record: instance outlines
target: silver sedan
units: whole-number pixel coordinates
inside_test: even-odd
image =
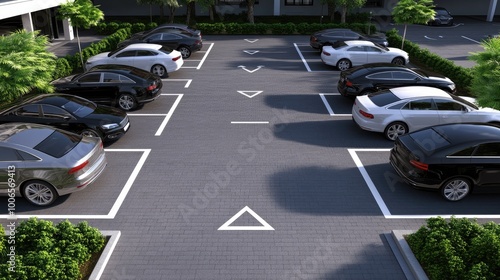
[[[10,123],[0,125],[0,177],[0,195],[8,196],[10,201],[20,195],[33,204],[39,206],[47,206],[51,204],[60,196],[81,190],[96,180],[104,170],[107,163],[101,139],[97,137],[90,137],[82,136],[47,126],[36,124]]]
[[[390,140],[395,140],[398,136],[427,127],[441,124],[460,123],[493,123],[500,124],[500,111],[489,108],[478,108],[474,103],[475,99],[458,97],[436,88],[420,86],[408,86],[386,90],[363,96],[356,97],[352,110],[352,115],[353,119],[358,126],[365,130],[384,133],[385,137]]]

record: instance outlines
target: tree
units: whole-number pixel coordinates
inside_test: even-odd
[[[407,24],[425,24],[429,21],[434,19],[435,13],[432,0],[400,0],[395,6],[392,12],[392,15],[395,22],[399,24],[404,24],[403,40],[402,41],[401,49],[403,49],[407,28]]]
[[[473,69],[473,79],[470,88],[472,92],[476,94],[478,105],[482,107],[488,107],[500,110],[500,96],[498,90],[500,87],[500,38],[495,38],[484,41],[480,44],[485,48],[483,52],[472,53],[472,55],[468,58],[478,63]]]
[[[213,22],[214,22],[214,17],[215,11],[214,13],[215,7],[215,0],[197,0],[196,3],[197,3],[203,8],[207,8],[209,12],[210,21]]]
[[[186,25],[190,25],[191,20],[192,19],[190,18],[195,16],[195,7],[197,0],[183,0],[186,4]]]
[[[61,5],[58,11],[58,17],[65,19],[69,19],[73,27],[75,27],[79,50],[82,66],[84,65],[83,56],[81,52],[81,45],[79,36],[78,32],[78,28],[83,28],[88,29],[93,26],[96,26],[100,21],[104,19],[104,13],[96,6],[89,0],[75,0],[72,2],[68,1],[67,3]]]
[[[247,19],[249,23],[254,24],[254,8],[255,0],[247,0]]]
[[[159,1],[164,1],[168,7],[170,11],[170,15],[169,20],[170,23],[173,23],[174,21],[175,10],[181,6],[178,2],[178,0],[161,0]]]
[[[52,73],[54,73],[56,56],[52,53],[47,51],[48,40],[47,36],[38,36],[38,31],[34,32],[27,32],[24,30],[20,30],[8,35],[0,36],[0,101],[5,102],[11,101],[21,96],[34,90],[42,92],[53,92],[53,86],[49,83],[53,80]]]
[[[154,0],[136,0],[139,5],[149,5],[150,10],[149,8],[150,21],[151,23],[153,22],[152,17],[152,6],[153,4],[157,4],[158,3]]]
[[[334,21],[334,17],[336,9],[336,6],[337,0],[321,0],[321,4],[324,5],[326,4],[327,5],[328,15],[330,22],[332,22]]]
[[[359,8],[365,5],[366,1],[367,0],[336,0],[337,4],[341,7],[341,23],[345,23],[346,21],[346,16],[348,11],[352,9]]]

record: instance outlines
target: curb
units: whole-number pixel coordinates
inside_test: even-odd
[[[91,274],[89,277],[89,280],[99,280],[103,273],[106,266],[121,235],[121,231],[101,231],[102,235],[111,237],[108,241]]]
[[[404,236],[415,232],[415,230],[392,230],[391,234],[386,234],[386,238],[391,246],[391,248],[408,280],[429,280],[425,272],[414,255],[404,237]]]

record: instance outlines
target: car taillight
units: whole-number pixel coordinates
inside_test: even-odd
[[[146,88],[148,91],[152,91],[152,90],[156,89],[157,85],[156,87],[156,84],[153,84],[151,85]]]
[[[201,44],[202,41],[200,40],[196,40],[195,43],[196,45]]]
[[[322,52],[322,53],[327,56],[330,56],[331,54],[325,51]]]
[[[176,61],[181,58],[181,56],[179,56],[171,59],[174,61]]]
[[[371,119],[375,118],[373,117],[375,116],[362,110],[359,110],[359,113],[363,116],[367,118]]]
[[[317,40],[317,38],[312,36],[311,37],[311,41],[316,42]]]
[[[416,160],[410,160],[410,164],[419,169],[426,171],[428,170],[428,164],[423,163]]]
[[[346,79],[345,85],[349,87],[352,87],[353,85],[354,84],[350,81]]]
[[[72,168],[68,171],[68,174],[72,174],[77,172],[82,169],[89,163],[88,160],[84,162],[83,163]]]

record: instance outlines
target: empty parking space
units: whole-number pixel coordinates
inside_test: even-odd
[[[495,219],[500,217],[500,204],[497,202],[500,197],[500,193],[473,193],[463,200],[456,202],[449,202],[443,199],[438,191],[434,191],[418,190],[403,182],[398,175],[393,169],[389,162],[389,157],[390,149],[350,149],[349,152],[384,216],[388,218],[414,219],[434,217],[438,216],[445,217],[449,217],[453,216],[458,217],[481,218]]]
[[[306,71],[311,72],[332,72],[333,75],[340,73],[340,71],[334,67],[323,63],[320,56],[320,51],[312,48],[310,46],[308,43],[293,43],[293,44],[303,63]]]
[[[351,98],[347,98],[342,96],[338,93],[318,93],[327,111],[330,116],[345,117],[350,117],[351,115],[353,99]]]

